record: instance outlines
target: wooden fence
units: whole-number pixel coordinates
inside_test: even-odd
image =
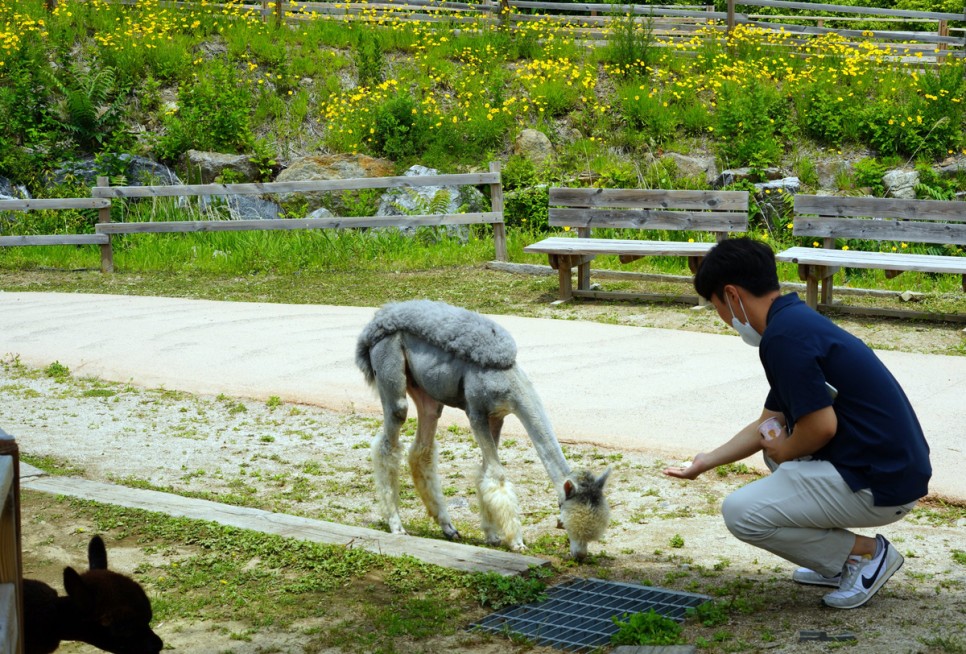
[[[604,43],[608,37],[608,27],[617,16],[635,15],[647,24],[658,45],[686,46],[699,31],[715,30],[725,35],[739,25],[753,26],[771,32],[793,34],[787,45],[798,45],[813,37],[835,32],[853,44],[872,42],[884,46],[902,45],[904,53],[928,63],[949,55],[963,56],[966,49],[966,28],[949,26],[951,22],[966,24],[966,13],[929,12],[776,0],[728,0],[726,11],[716,11],[713,5],[655,5],[549,2],[534,0],[484,0],[480,4],[430,0],[382,0],[378,2],[297,2],[297,10],[286,12],[285,19],[298,20],[308,17],[335,20],[384,20],[389,17],[403,21],[441,22],[469,27],[473,25],[519,29],[534,21],[543,21],[567,30],[578,40],[588,43]],[[857,21],[921,25],[923,29],[870,30],[853,29],[846,26]],[[262,18],[282,21],[281,2],[268,7],[268,0],[262,0]],[[747,7],[773,8],[784,12],[778,15],[742,13],[737,9]]]
[[[124,234],[299,230],[385,227],[410,228],[425,226],[487,224],[492,225],[496,260],[507,261],[508,257],[503,212],[503,194],[499,162],[489,165],[489,172],[409,177],[405,176],[286,182],[157,186],[110,186],[108,177],[99,177],[91,198],[12,200],[0,201],[0,211],[18,211],[72,209],[95,209],[99,212],[94,234],[55,234],[12,236],[0,236],[0,246],[73,245],[95,244],[101,247],[101,271],[112,272],[114,268],[111,236]],[[334,192],[370,189],[415,188],[433,186],[487,186],[490,194],[491,211],[481,212],[392,216],[207,220],[113,222],[111,209],[115,201],[150,198],[223,197],[235,195],[267,195]]]

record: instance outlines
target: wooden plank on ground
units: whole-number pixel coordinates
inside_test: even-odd
[[[90,480],[62,477],[41,477],[22,481],[22,487],[31,490],[73,497],[180,517],[216,522],[224,525],[313,542],[363,549],[387,556],[408,555],[428,563],[467,572],[495,572],[508,576],[524,573],[532,567],[548,565],[549,561],[531,556],[446,541],[390,533],[255,509],[229,505],[150,490],[129,488]]]

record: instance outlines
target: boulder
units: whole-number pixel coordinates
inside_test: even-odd
[[[118,173],[118,167],[125,180],[125,185],[136,186],[165,185],[179,185],[183,182],[171,169],[164,165],[144,157],[126,154],[116,156],[116,162],[99,161],[94,157],[86,157],[76,161],[65,163],[52,173],[47,182],[53,185],[65,184],[70,180],[81,181],[84,185],[95,186],[97,177],[102,175],[113,176]]]
[[[281,207],[276,203],[256,196],[240,195],[229,195],[225,196],[199,196],[199,203],[202,210],[207,211],[217,212],[223,207],[227,210],[228,218],[232,220],[248,219],[253,220],[273,219],[281,217]]]
[[[424,186],[409,188],[389,188],[381,197],[375,216],[398,216],[428,214],[433,213],[432,206],[441,192],[447,193],[447,203],[436,213],[447,214],[482,211],[486,208],[486,199],[478,189],[468,186],[439,186]],[[434,176],[440,174],[437,170],[418,165],[414,165],[403,174],[408,177]],[[446,225],[446,233],[464,240],[468,237],[469,231],[467,225]],[[413,232],[413,228],[404,228],[403,233]]]
[[[554,155],[554,149],[549,139],[543,132],[533,129],[523,129],[515,140],[513,152],[525,158],[538,165],[545,162]]]
[[[16,184],[7,178],[0,176],[0,200],[19,199],[29,199],[31,196],[24,186]]]
[[[966,154],[949,157],[933,168],[936,173],[943,176],[955,176],[962,172],[966,172]]]
[[[182,163],[187,172],[190,183],[212,183],[227,170],[233,172],[232,181],[243,182],[255,182],[258,178],[258,169],[247,154],[229,154],[192,150],[188,150],[182,159]]]
[[[314,155],[295,160],[276,177],[276,182],[285,182],[379,177],[392,176],[394,172],[393,164],[388,160],[370,157],[366,155],[344,154]],[[336,212],[340,212],[342,192],[313,192],[300,194],[306,198],[310,211],[327,204]],[[278,200],[283,203],[291,194],[280,194]]]
[[[764,217],[773,225],[779,225],[784,223],[793,211],[792,206],[786,201],[787,197],[792,196],[800,190],[801,186],[799,178],[795,177],[786,177],[776,180],[754,184],[756,191],[755,197]]]
[[[902,199],[916,199],[916,192],[915,187],[918,185],[920,177],[918,171],[910,171],[897,169],[886,172],[883,176],[882,181],[885,187],[887,196]]]
[[[759,169],[746,167],[742,168],[723,170],[715,179],[713,186],[719,188],[733,184],[739,181],[749,181],[762,176],[768,180],[780,179],[783,175],[782,171],[778,168],[774,167]]]
[[[685,155],[673,152],[668,152],[661,157],[661,162],[672,161],[678,176],[682,178],[700,178],[704,183],[711,184],[715,181],[717,175],[717,168],[714,156],[697,157]]]

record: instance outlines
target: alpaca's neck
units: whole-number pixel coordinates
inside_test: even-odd
[[[87,629],[90,619],[79,614],[75,603],[68,596],[59,596],[56,603],[56,619],[54,624],[48,626],[57,636],[59,640],[72,641],[87,641],[84,639],[88,636]]]
[[[529,380],[518,365],[513,367],[514,383],[517,388],[514,413],[522,423],[554,485],[556,491],[562,501],[564,481],[571,475],[571,469],[564,456],[563,452],[551,425],[541,401]]]

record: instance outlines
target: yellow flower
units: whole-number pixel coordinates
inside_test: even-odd
[[[840,248],[844,251],[845,251],[849,250],[849,246],[845,245]]]

